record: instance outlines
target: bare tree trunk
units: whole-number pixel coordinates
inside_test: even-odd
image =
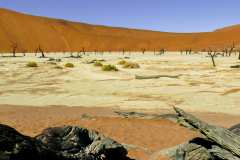
[[[215,66],[216,68],[215,59],[214,60],[215,56],[214,55],[210,55],[211,57],[212,63],[214,68]]]
[[[12,44],[12,49],[13,57],[16,57],[16,53],[18,46],[19,45],[15,42],[13,43]]]
[[[45,55],[43,50],[40,45],[39,46],[38,50],[39,50],[41,54],[41,58],[45,58]]]
[[[85,55],[85,48],[83,46],[82,51],[83,55]]]
[[[45,55],[42,49],[41,52],[41,57],[44,58],[45,58]]]
[[[217,52],[215,51],[213,52],[211,48],[210,48],[208,52],[208,54],[211,58],[213,66],[214,67],[216,67],[215,59]]]

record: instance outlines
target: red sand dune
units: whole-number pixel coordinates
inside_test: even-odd
[[[41,17],[28,15],[4,9],[0,9],[0,51],[11,51],[11,43],[18,43],[18,52],[25,50],[33,52],[40,44],[45,51],[81,51],[83,47],[86,50],[103,50],[107,51],[114,50],[130,50],[135,51],[144,49],[151,50],[159,50],[163,48],[170,50],[183,50],[188,48],[197,49],[205,49],[209,47],[225,48],[235,42],[235,44],[240,44],[240,26],[238,25],[233,26],[211,32],[199,33],[175,33],[161,32],[142,30],[108,27],[72,22],[64,20]]]

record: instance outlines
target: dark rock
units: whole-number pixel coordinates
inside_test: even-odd
[[[14,129],[8,126],[0,124],[0,160],[31,160],[36,159],[35,156],[37,155],[37,151],[35,147],[34,140],[31,138],[23,135],[18,132]]]
[[[0,125],[0,160],[113,160],[127,160],[127,150],[120,144],[115,141],[100,134],[98,132],[82,128],[69,126],[51,128],[44,130],[42,134],[34,138],[29,137],[21,134],[14,129],[8,126],[4,125]]]

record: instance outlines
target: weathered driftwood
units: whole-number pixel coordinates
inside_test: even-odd
[[[194,128],[198,130],[205,136],[214,143],[213,144],[212,146],[218,146],[216,147],[212,147],[212,150],[210,150],[213,155],[222,159],[227,159],[231,160],[234,156],[234,159],[240,159],[240,136],[229,130],[221,127],[217,127],[212,125],[210,125],[198,119],[192,115],[184,112],[184,111],[178,108],[174,108],[176,112],[177,112],[179,117],[183,118],[186,122]]]
[[[220,147],[216,145],[213,145],[211,149],[209,151],[210,153],[219,159],[230,160],[240,160],[240,158],[235,156],[230,152],[227,150],[223,149]]]
[[[178,78],[182,75],[135,75],[135,79],[152,79],[167,78]]]
[[[127,112],[119,111],[115,111],[115,113],[124,118],[132,118],[147,119],[167,119],[172,121],[175,122],[178,120],[177,117],[177,115],[173,114],[150,114],[146,113],[134,112]]]
[[[49,128],[45,130],[39,135],[35,137],[30,137],[23,135],[14,129],[8,126],[0,124],[0,160],[113,160],[130,160],[127,156],[127,151],[124,146],[113,140],[95,131],[73,126],[68,126]]]
[[[187,145],[182,146],[176,150],[176,160],[207,160],[212,159],[212,157],[208,150],[204,147],[200,145],[192,143],[188,143],[190,144],[185,144]]]
[[[194,139],[186,143],[170,148],[163,150],[162,150],[159,152],[154,153],[155,158],[156,157],[160,155],[165,155],[172,159],[185,160],[209,160],[213,159],[213,157],[210,152],[209,149],[213,143],[213,145],[215,144],[206,139],[202,138],[194,138]]]
[[[234,66],[230,66],[230,68],[240,68],[240,65],[232,65]]]

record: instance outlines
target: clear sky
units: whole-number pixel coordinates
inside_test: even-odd
[[[240,0],[0,0],[0,8],[6,8],[31,14],[64,19],[81,22],[87,22],[85,23],[134,28],[173,32],[186,32],[211,31],[226,26],[236,24],[240,24]]]

